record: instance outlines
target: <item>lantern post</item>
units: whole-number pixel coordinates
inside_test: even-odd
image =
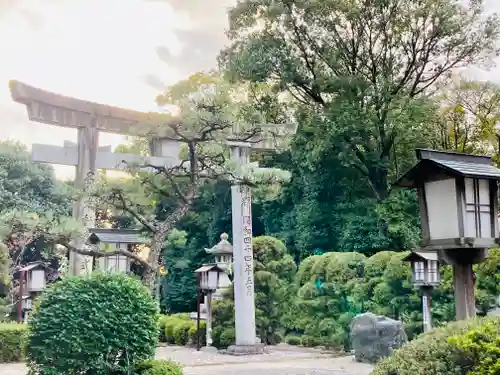
[[[207,295],[207,307],[206,330],[206,347],[210,349],[212,342],[212,295],[218,288],[220,279],[222,274],[225,274],[225,270],[216,264],[205,264],[193,272],[197,273],[197,305],[198,303],[197,312],[197,350],[200,350],[200,337],[199,333],[200,323],[200,314],[201,294],[203,293]]]
[[[422,234],[420,251],[436,251],[441,264],[450,264],[453,268],[457,320],[467,319],[476,316],[473,265],[482,261],[487,257],[487,249],[498,246],[498,224],[497,220],[498,206],[498,182],[500,178],[500,170],[494,166],[491,157],[481,156],[452,152],[445,152],[423,149],[417,149],[418,163],[395,182],[395,186],[417,189],[419,203]]]
[[[412,269],[413,283],[420,288],[422,296],[423,322],[424,332],[429,332],[432,328],[431,301],[432,289],[440,283],[440,276],[438,256],[436,252],[418,252],[416,251],[411,253],[402,260],[411,262]]]

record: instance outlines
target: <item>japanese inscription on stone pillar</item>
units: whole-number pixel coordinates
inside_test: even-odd
[[[253,261],[252,238],[252,215],[251,209],[252,205],[251,198],[251,191],[249,187],[242,185],[240,188],[242,200],[242,210],[241,208],[243,224],[242,226],[243,230],[243,249],[244,267],[245,289],[247,297],[253,296],[254,291],[253,270]]]

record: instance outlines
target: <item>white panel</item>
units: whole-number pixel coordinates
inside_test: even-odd
[[[479,202],[474,202],[474,187],[472,179],[465,179],[466,195],[466,204],[465,231],[465,236],[470,237],[489,238],[494,237],[491,232],[491,218],[490,213],[491,212],[490,201],[489,180],[478,180],[478,192]],[[476,214],[478,212],[481,225],[476,225]],[[480,228],[480,233],[476,233],[476,228]]]
[[[128,270],[128,261],[127,257],[123,256],[120,256],[118,259],[118,267],[117,271],[123,272],[127,272]]]
[[[475,213],[473,212],[467,212],[465,217],[464,230],[465,228],[464,233],[465,237],[476,237],[475,215]]]
[[[487,180],[481,179],[483,180],[479,180],[479,202],[481,205],[485,204],[490,205],[489,188],[489,181]]]
[[[459,238],[457,203],[455,179],[447,179],[445,180],[435,181],[425,183],[425,191],[429,222],[430,240],[440,239]]]
[[[45,287],[45,271],[43,270],[32,270],[31,273],[31,290],[34,291],[40,291],[44,289]]]
[[[465,178],[465,194],[466,202],[467,204],[471,203],[470,204],[474,203],[474,194],[473,183],[473,179],[467,178]]]
[[[481,236],[479,237],[486,238],[491,238],[493,237],[491,231],[491,218],[490,213],[486,213],[482,212],[480,213],[481,231]]]

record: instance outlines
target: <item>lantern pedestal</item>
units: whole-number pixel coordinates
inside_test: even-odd
[[[458,249],[442,250],[438,251],[440,258],[448,264],[452,265],[453,270],[456,310],[456,320],[462,320],[472,318],[476,316],[475,292],[475,284],[473,268],[473,264],[479,263],[487,257],[487,249],[470,249]]]
[[[431,304],[431,296],[433,287],[431,286],[422,286],[421,289],[422,294],[423,324],[424,332],[428,332],[432,329],[432,325]]]

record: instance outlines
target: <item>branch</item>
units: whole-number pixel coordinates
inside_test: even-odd
[[[119,189],[113,189],[113,194],[118,198],[121,203],[120,207],[117,207],[127,212],[133,216],[135,218],[148,230],[153,233],[157,232],[156,231],[155,227],[148,222],[143,216],[131,208],[130,207],[127,203],[122,193]]]

